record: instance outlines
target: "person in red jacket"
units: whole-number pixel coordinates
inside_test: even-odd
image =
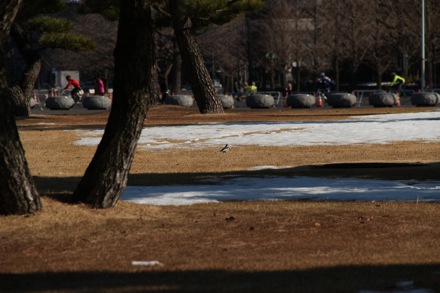
[[[68,75],[67,74],[66,79],[68,82],[64,89],[65,90],[69,88],[71,86],[73,86],[73,88],[71,91],[71,95],[73,99],[77,102],[79,101],[81,97],[80,95],[80,91],[82,91],[79,81],[76,80],[70,77],[72,76]]]

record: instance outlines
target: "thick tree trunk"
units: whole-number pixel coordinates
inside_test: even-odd
[[[183,63],[187,71],[192,90],[196,100],[200,113],[204,114],[211,113],[224,113],[222,103],[216,94],[213,82],[205,65],[201,51],[195,37],[190,19],[183,16],[183,18],[179,8],[179,0],[170,0],[169,3],[173,22],[173,26],[181,55]]]
[[[0,214],[4,215],[17,214],[29,214],[38,211],[42,208],[39,194],[29,170],[25,156],[23,147],[20,141],[14,116],[8,101],[9,97],[6,90],[1,90],[0,97],[0,129],[1,133],[0,140]],[[5,86],[4,78],[2,75],[1,89]]]
[[[153,26],[149,0],[131,0],[121,2],[120,18],[115,53],[115,74],[113,102],[108,122],[101,142],[98,147],[93,159],[72,196],[76,200],[88,204],[95,208],[108,208],[114,206],[126,186],[129,173],[150,101],[153,96],[152,79],[154,67],[154,49]]]
[[[19,24],[13,24],[11,31],[11,35],[14,40],[21,55],[26,62],[26,65],[23,76],[18,85],[15,85],[12,90],[12,96],[15,106],[15,115],[20,116],[28,117],[30,114],[30,99],[33,95],[33,89],[41,69],[41,56],[37,50],[33,49],[25,33]]]
[[[40,200],[40,198],[31,175],[25,158],[23,146],[20,141],[19,136],[12,109],[12,104],[11,95],[4,72],[3,58],[0,58],[0,156],[0,214],[4,215],[17,214],[29,214],[41,210],[42,206]],[[22,1],[18,0],[7,0],[0,4],[0,56],[3,56],[4,50],[4,45],[8,37],[10,27]]]

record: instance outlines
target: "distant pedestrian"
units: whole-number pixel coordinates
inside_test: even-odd
[[[250,84],[247,88],[247,91],[248,95],[252,95],[256,94],[258,89],[255,82],[252,82],[251,85]]]
[[[286,97],[291,95],[293,91],[293,84],[290,82],[288,82],[287,87],[286,86],[284,96]]]
[[[105,91],[104,83],[103,82],[101,78],[99,77],[98,76],[95,80],[95,93],[98,95],[104,95]]]
[[[242,81],[241,78],[236,78],[234,81],[234,92],[236,92],[238,94],[242,94],[244,91],[244,86]]]

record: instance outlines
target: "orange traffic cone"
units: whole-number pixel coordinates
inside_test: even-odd
[[[398,92],[396,95],[395,106],[401,106],[400,99],[400,95]]]
[[[322,98],[319,94],[316,99],[316,107],[323,107],[323,103]]]

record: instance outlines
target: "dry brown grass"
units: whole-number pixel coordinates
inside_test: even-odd
[[[416,288],[429,288],[436,292],[440,291],[439,207],[436,203],[375,203],[272,201],[262,202],[229,202],[176,207],[139,205],[120,201],[113,209],[93,210],[81,205],[65,203],[93,155],[95,147],[74,146],[75,133],[63,131],[67,129],[104,127],[108,113],[83,115],[35,115],[29,119],[17,121],[29,164],[43,197],[44,212],[28,217],[0,217],[0,292],[144,292],[149,291],[254,292],[358,292],[363,289],[392,290],[398,280],[412,280]],[[291,147],[236,147],[225,156],[214,149],[186,150],[137,151],[129,181],[131,185],[197,182],[201,178],[234,174],[246,176],[263,176],[269,174],[284,176],[298,175],[400,179],[440,179],[438,160],[439,143],[402,142],[390,145]],[[377,108],[242,111],[234,110],[222,115],[201,115],[192,109],[164,106],[151,109],[146,125],[181,124],[216,121],[294,121],[344,119],[349,115],[432,110],[424,108]],[[130,265],[133,260],[159,260],[164,266],[146,267]],[[257,165],[283,166],[287,169],[252,172],[248,170]]]

